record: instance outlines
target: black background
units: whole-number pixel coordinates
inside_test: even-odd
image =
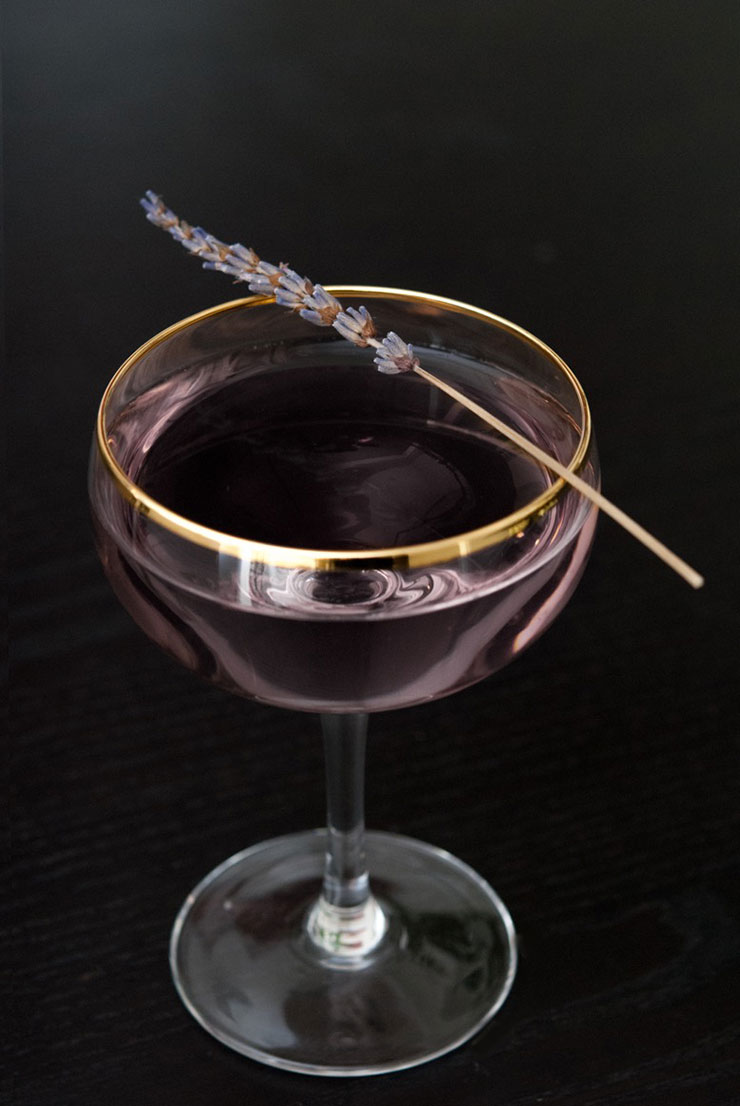
[[[738,8],[736,0],[528,0],[320,3],[190,0],[14,0],[6,14],[7,228],[12,494],[11,582],[16,876],[8,897],[19,924],[14,1095],[35,1106],[85,1104],[348,1104],[708,1104],[740,1103],[737,634],[738,375]],[[239,293],[146,222],[136,201],[150,187],[186,218],[321,280],[416,287],[481,305],[513,319],[549,342],[575,368],[592,401],[607,494],[708,575],[707,588],[696,594],[604,519],[583,585],[548,635],[506,671],[451,699],[371,720],[368,823],[447,847],[489,878],[512,910],[521,937],[522,965],[512,996],[490,1027],[457,1053],[408,1073],[365,1080],[322,1080],[276,1072],[228,1052],[200,1030],[178,1002],[167,973],[169,925],[186,892],[208,869],[245,845],[322,822],[323,786],[318,721],[241,701],[195,681],[152,647],[117,606],[92,552],[85,495],[86,459],[95,409],[105,383],[128,353],[165,324]]]

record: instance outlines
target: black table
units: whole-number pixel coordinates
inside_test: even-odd
[[[7,18],[7,231],[13,524],[11,546],[14,881],[7,899],[16,924],[15,1100],[36,1106],[422,1103],[725,1106],[740,1102],[737,667],[738,422],[737,293],[737,4],[720,0],[502,2],[255,5],[228,0],[110,4],[16,0]],[[326,1080],[283,1074],[229,1053],[198,1028],[174,996],[165,954],[171,921],[186,892],[213,865],[248,844],[323,821],[322,762],[317,720],[240,701],[191,679],[145,640],[114,601],[93,553],[85,497],[86,454],[97,400],[112,371],[136,345],[172,321],[238,293],[218,274],[206,274],[142,217],[135,200],[150,186],[185,217],[326,281],[417,287],[481,305],[513,319],[547,340],[575,369],[591,398],[608,494],[708,575],[707,588],[696,594],[605,520],[582,586],[552,630],[510,669],[451,699],[372,720],[368,781],[369,825],[426,839],[459,855],[492,882],[511,909],[520,937],[521,967],[512,995],[492,1024],[459,1052],[407,1073],[366,1080]]]

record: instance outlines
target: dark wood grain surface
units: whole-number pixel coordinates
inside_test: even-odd
[[[10,395],[13,874],[6,897],[14,923],[15,992],[8,1101],[43,1106],[438,1104],[520,1106],[729,1106],[740,1102],[740,899],[738,853],[738,281],[738,5],[730,2],[599,0],[320,4],[153,0],[114,5],[84,0],[14,0],[6,21],[8,391]],[[184,895],[215,864],[250,843],[322,822],[323,786],[318,721],[238,700],[197,682],[154,649],[115,604],[92,550],[85,495],[86,458],[97,398],[128,352],[164,325],[235,294],[226,278],[204,272],[141,216],[135,201],[150,186],[185,217],[322,279],[419,288],[475,303],[514,319],[552,344],[580,375],[593,404],[607,493],[707,574],[708,586],[696,594],[604,520],[580,590],[548,634],[508,670],[448,700],[372,719],[368,772],[368,823],[447,847],[490,880],[513,911],[523,959],[512,995],[492,1024],[459,1052],[403,1075],[329,1081],[279,1073],[230,1053],[201,1031],[176,999],[165,955],[170,925]]]

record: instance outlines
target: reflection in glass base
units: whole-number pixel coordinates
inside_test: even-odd
[[[415,840],[387,833],[367,833],[366,843],[372,890],[387,917],[388,929],[379,946],[358,961],[333,956],[318,948],[307,934],[306,920],[321,888],[327,833],[322,830],[283,836],[243,851],[216,868],[191,893],[178,916],[172,934],[170,958],[175,983],[186,1006],[203,1027],[226,1045],[262,1063],[309,1074],[339,1076],[371,1075],[403,1069],[431,1060],[463,1044],[493,1016],[508,995],[516,969],[515,933],[508,911],[493,890],[469,867],[443,851]]]

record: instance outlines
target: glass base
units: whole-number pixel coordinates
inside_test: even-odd
[[[402,1070],[435,1058],[461,1045],[490,1020],[509,994],[516,968],[515,930],[507,910],[493,890],[472,869],[444,851],[410,838],[379,832],[367,833],[366,844],[372,891],[387,919],[387,932],[372,951],[355,959],[325,953],[308,935],[307,920],[318,898],[324,869],[327,833],[322,829],[281,837],[244,850],[215,869],[191,892],[175,922],[169,951],[173,976],[182,1000],[201,1025],[224,1044],[258,1061],[291,1071],[328,1076],[359,1076]]]

